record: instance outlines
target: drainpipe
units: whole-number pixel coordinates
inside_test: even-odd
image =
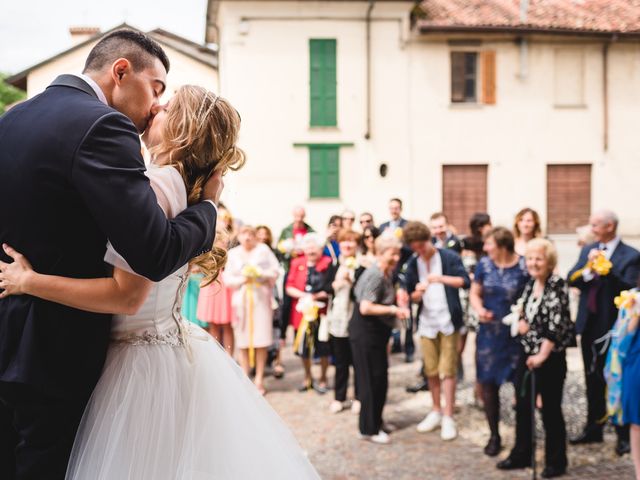
[[[366,15],[366,131],[364,138],[368,140],[371,138],[371,16],[373,8],[374,8],[375,0],[369,0],[369,3]]]
[[[608,41],[603,44],[602,56],[603,68],[603,143],[604,151],[607,152],[609,144],[609,106],[608,83],[608,57],[610,44]]]
[[[519,40],[520,52],[520,65],[519,78],[522,80],[526,79],[528,75],[528,40],[522,36]],[[520,0],[520,22],[522,26],[525,26],[528,20],[528,16],[529,0]]]

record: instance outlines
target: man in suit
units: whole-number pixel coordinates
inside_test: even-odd
[[[95,278],[109,276],[103,260],[108,239],[137,273],[157,282],[188,262],[193,257],[210,249],[215,235],[216,208],[223,182],[217,174],[206,184],[202,203],[192,206],[170,222],[165,217],[145,175],[139,134],[145,130],[159,109],[158,100],[164,91],[169,62],[162,48],[145,34],[121,29],[104,37],[89,53],[83,75],[61,75],[44,92],[12,109],[0,119],[0,169],[3,178],[0,193],[0,243],[7,243],[27,256],[38,273],[81,278]],[[74,436],[87,401],[101,373],[109,340],[111,316],[84,312],[24,295],[0,299],[0,479],[63,479]],[[10,263],[11,259],[0,252],[0,260]]]
[[[394,232],[398,229],[402,229],[406,224],[407,220],[401,217],[403,205],[402,200],[396,198],[392,198],[389,202],[389,206],[390,220],[381,224],[379,228],[381,233],[384,233],[385,229]]]
[[[569,442],[573,444],[603,442],[603,425],[607,419],[606,404],[606,385],[603,372],[607,351],[601,352],[602,344],[598,340],[605,336],[615,322],[617,315],[614,299],[622,291],[636,286],[640,273],[640,252],[622,242],[617,234],[618,218],[613,212],[606,210],[592,214],[590,221],[591,229],[596,241],[584,247],[576,264],[569,273],[569,284],[581,290],[576,327],[577,333],[581,335],[581,346],[584,366],[588,405],[587,423],[582,433]],[[629,432],[628,427],[616,427],[618,438],[615,452],[619,455],[629,452]],[[599,256],[603,256],[613,264],[607,275],[598,275],[591,267],[591,263]]]
[[[381,234],[389,233],[400,236],[402,235],[402,230],[408,221],[402,217],[403,204],[401,199],[397,198],[392,198],[389,202],[388,209],[389,207],[390,220],[381,224],[379,228]],[[407,327],[405,333],[405,359],[407,363],[412,362],[415,350],[413,339],[413,326],[412,328],[413,319],[407,319]],[[394,273],[394,283],[397,283],[399,274],[403,266],[408,260],[412,254],[411,249],[403,241],[403,246],[401,250],[401,257]],[[398,353],[402,351],[401,336],[401,332],[397,329],[392,330],[392,353]],[[408,303],[408,299],[400,298],[401,303]]]
[[[437,248],[441,249],[445,248],[453,251],[460,255],[462,248],[461,243],[457,236],[451,232],[447,216],[442,212],[437,212],[431,215],[429,227],[432,235],[432,242]]]

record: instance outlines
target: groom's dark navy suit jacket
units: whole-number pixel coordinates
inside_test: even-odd
[[[79,278],[103,277],[109,275],[103,259],[108,238],[135,271],[152,280],[160,280],[179,268],[195,255],[210,249],[214,238],[216,214],[214,206],[207,202],[189,208],[174,220],[168,221],[159,207],[146,175],[139,137],[133,124],[127,117],[99,101],[91,87],[78,77],[63,75],[41,94],[16,106],[0,118],[0,242],[9,244],[28,257],[37,272]],[[24,295],[0,299],[0,382],[22,383],[53,396],[84,395],[92,390],[101,372],[109,339],[110,315],[92,314]],[[0,251],[0,259],[10,263],[10,258]]]

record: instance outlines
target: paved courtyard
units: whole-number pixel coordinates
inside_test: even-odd
[[[371,479],[524,479],[532,477],[532,469],[504,473],[495,469],[495,463],[506,456],[513,442],[513,388],[506,386],[502,388],[502,401],[503,421],[501,433],[506,447],[497,459],[486,457],[482,451],[488,437],[488,429],[482,412],[473,405],[473,341],[471,337],[464,357],[465,379],[459,386],[457,397],[458,405],[456,416],[460,436],[452,442],[441,442],[438,432],[420,435],[414,428],[429,410],[431,401],[428,391],[408,395],[404,386],[415,383],[420,365],[418,361],[408,364],[404,362],[404,355],[393,355],[390,370],[390,388],[384,419],[398,429],[391,435],[392,444],[383,446],[357,440],[357,417],[347,411],[332,415],[328,410],[333,391],[323,396],[313,391],[299,393],[295,388],[302,382],[303,374],[298,359],[292,356],[290,347],[286,348],[284,360],[287,371],[285,379],[279,380],[269,377],[266,384],[268,390],[267,399],[291,428],[324,480]],[[619,459],[614,453],[615,435],[610,427],[605,434],[605,443],[587,446],[569,447],[569,475],[562,478],[599,479],[625,479],[633,477],[633,468],[629,455]],[[565,392],[565,415],[570,435],[577,433],[582,426],[586,408],[586,402],[583,391],[583,379],[578,349],[571,349],[569,356],[569,371]],[[538,476],[543,466],[543,432],[538,418]]]

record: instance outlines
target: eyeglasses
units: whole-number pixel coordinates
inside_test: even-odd
[[[373,220],[371,219],[361,219],[360,222],[362,224],[366,224],[373,223]]]

